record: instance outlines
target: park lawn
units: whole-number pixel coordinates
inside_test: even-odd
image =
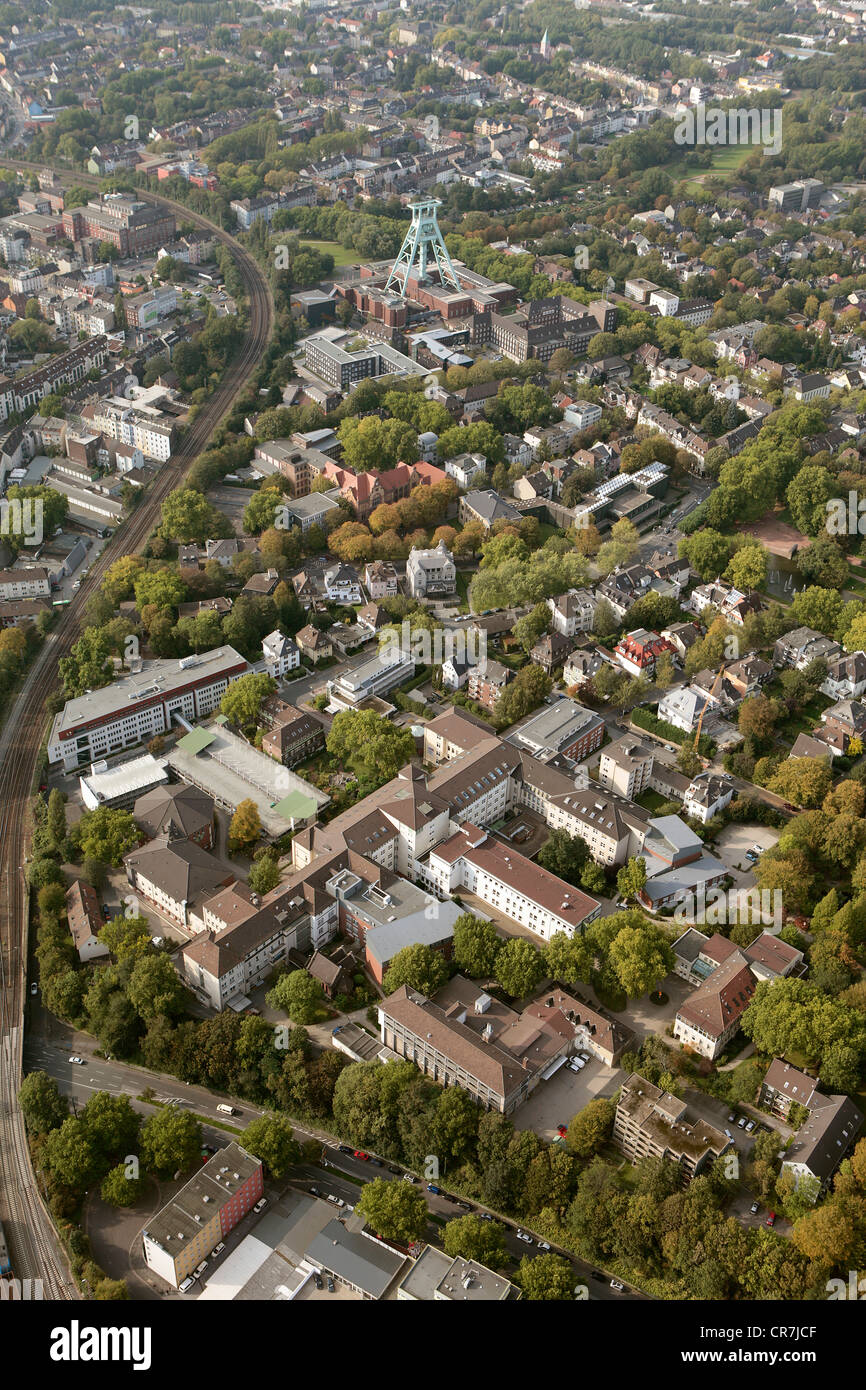
[[[665,803],[666,798],[654,790],[648,789],[637,798],[637,804],[654,813]]]
[[[456,585],[460,611],[468,614],[470,610],[468,596],[469,587],[474,577],[474,571],[457,571],[456,578]]]
[[[360,256],[353,250],[345,248],[337,241],[321,239],[309,239],[303,238],[300,242],[301,246],[309,247],[323,253],[327,253],[333,255],[335,267],[353,266],[360,263]]]

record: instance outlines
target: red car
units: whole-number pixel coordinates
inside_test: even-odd
[[[557,1131],[560,1137],[564,1137],[567,1133],[567,1126],[560,1124],[557,1127]]]
[[[765,1225],[772,1228],[775,1224],[776,1216],[775,1212],[770,1212],[768,1216],[765,1221]]]
[[[354,1157],[361,1160],[369,1161],[369,1155],[363,1151],[358,1150],[354,1152]]]

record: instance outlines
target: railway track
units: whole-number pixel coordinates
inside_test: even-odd
[[[33,1170],[17,1093],[21,1078],[27,970],[28,894],[24,867],[28,841],[28,805],[47,721],[45,702],[56,684],[58,660],[68,653],[80,630],[85,602],[100,586],[110,564],[120,556],[141,550],[158,520],[162,502],[179,485],[259,363],[269,341],[273,322],[273,304],[269,288],[256,262],[230,234],[175,201],[144,193],[139,196],[161,205],[211,233],[230,250],[249,300],[249,321],[243,346],[188,430],[171,462],[162,466],[147,493],[91,567],[88,576],[43,645],[7,718],[0,736],[0,1134],[0,1218],[4,1222],[15,1278],[41,1280],[45,1299],[66,1299],[78,1296],[50,1218],[44,1206]],[[98,179],[58,169],[66,181],[98,187]],[[46,166],[7,160],[14,168],[37,170]]]

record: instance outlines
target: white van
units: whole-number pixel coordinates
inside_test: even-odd
[[[233,1116],[239,1112],[233,1107],[231,1105],[219,1103],[216,1108],[218,1113],[227,1114],[225,1115]]]

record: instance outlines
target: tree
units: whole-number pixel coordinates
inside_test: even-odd
[[[777,703],[763,695],[758,695],[743,701],[739,711],[738,726],[742,734],[761,743],[766,743],[772,740],[780,711]]]
[[[795,758],[789,757],[780,766],[767,785],[770,791],[797,805],[808,808],[820,806],[831,784],[832,776],[828,758]]]
[[[67,828],[66,819],[65,798],[58,788],[53,788],[49,794],[48,805],[48,830],[59,853],[65,843]]]
[[[539,639],[550,628],[551,618],[551,611],[546,602],[538,604],[527,614],[516,622],[512,631],[513,637],[522,648],[527,655]]]
[[[766,552],[761,545],[749,545],[742,548],[733,555],[727,570],[728,577],[737,589],[747,593],[751,590],[762,587],[767,577],[768,558]]]
[[[576,886],[580,881],[580,876],[589,856],[588,848],[583,840],[576,836],[570,836],[566,830],[554,829],[538,854],[538,863],[551,873]]]
[[[475,1213],[447,1221],[442,1242],[447,1255],[476,1262],[494,1270],[502,1268],[508,1261],[503,1229],[496,1223],[484,1220]]]
[[[257,858],[250,870],[248,880],[250,888],[260,895],[264,895],[272,890],[279,883],[281,875],[278,858],[272,854],[266,853]]]
[[[703,527],[680,541],[678,549],[679,557],[687,559],[692,569],[706,582],[717,578],[723,574],[731,558],[732,548],[731,541],[720,532],[710,527]]]
[[[552,1253],[545,1253],[530,1257],[523,1257],[515,1277],[528,1301],[565,1301],[574,1299],[574,1276],[571,1265],[568,1260]]]
[[[646,865],[644,860],[633,857],[617,872],[617,889],[622,899],[626,901],[633,897],[637,897],[646,884]]]
[[[411,730],[392,724],[389,720],[370,711],[342,711],[335,716],[326,739],[327,752],[335,759],[353,764],[363,776],[379,785],[392,779],[402,767],[410,761],[415,752],[415,743]]]
[[[552,688],[552,681],[539,666],[528,665],[521,668],[516,677],[502,692],[496,704],[494,718],[497,729],[502,729],[528,714],[544,700]]]
[[[220,706],[221,711],[232,724],[245,731],[254,731],[260,715],[262,705],[267,698],[276,691],[276,681],[266,673],[256,673],[250,672],[231,683],[222,698]]]
[[[496,966],[496,975],[503,989],[514,998],[521,998],[531,993],[541,980],[544,968],[541,954],[530,941],[519,938],[511,938],[502,947],[497,957]]]
[[[374,1233],[386,1240],[394,1240],[403,1245],[408,1245],[421,1241],[426,1233],[428,1218],[427,1206],[423,1193],[410,1184],[377,1179],[365,1185],[356,1205],[356,1212],[364,1218]]]
[[[419,456],[418,435],[412,425],[399,419],[383,420],[373,414],[362,418],[348,417],[342,421],[338,429],[346,464],[356,472],[378,472],[393,469],[401,462],[410,464],[416,462]]]
[[[64,1120],[60,1128],[52,1130],[45,1139],[42,1153],[44,1165],[59,1183],[77,1193],[83,1193],[99,1177],[100,1167],[99,1157],[89,1137],[84,1121],[70,1116]]]
[[[494,973],[496,961],[502,942],[493,922],[467,912],[460,915],[455,921],[452,946],[454,959],[460,970],[473,978],[487,977]]]
[[[106,806],[101,806],[91,811],[85,811],[78,822],[70,828],[69,837],[78,857],[103,861],[113,866],[119,865],[124,855],[138,844],[141,839],[141,833],[129,811]]]
[[[102,1182],[100,1189],[100,1196],[107,1205],[122,1208],[135,1206],[141,1199],[146,1189],[146,1181],[141,1177],[132,1175],[126,1164],[121,1162],[108,1171]]]
[[[305,970],[296,970],[281,975],[273,988],[267,994],[266,998],[269,1007],[283,1009],[295,1024],[305,1024],[314,1022],[318,1016],[324,1000],[324,995],[321,984],[310,976]]]
[[[385,993],[389,996],[404,985],[430,997],[448,980],[448,965],[441,953],[430,946],[417,942],[400,950],[393,958],[383,981]]]
[[[557,931],[543,949],[543,956],[546,971],[550,977],[572,987],[578,984],[589,980],[592,967],[592,955],[585,938],[580,935],[570,936],[562,931]]]
[[[159,1016],[175,1017],[184,1012],[187,996],[185,988],[170,959],[165,955],[152,953],[140,957],[133,966],[126,988],[127,997],[141,1018],[148,1022]]]
[[[566,1141],[569,1151],[579,1158],[588,1159],[595,1155],[610,1136],[612,1131],[616,1107],[613,1101],[603,1097],[597,1097],[592,1100],[580,1111],[572,1117],[568,1127]]]
[[[262,832],[262,822],[256,803],[250,798],[245,798],[239,803],[230,823],[228,842],[229,850],[233,852],[238,849],[249,849],[259,838]]]
[[[148,920],[140,915],[127,916],[123,915],[112,919],[103,926],[98,933],[98,940],[106,946],[118,963],[139,958],[151,950],[151,929]]]
[[[292,1128],[286,1115],[270,1112],[253,1120],[244,1131],[243,1140],[244,1148],[263,1161],[268,1172],[277,1180],[287,1176],[291,1167],[300,1161],[300,1148],[294,1138]]]
[[[225,520],[207,500],[203,493],[191,487],[184,487],[171,492],[162,504],[160,533],[167,539],[185,543],[196,542],[202,544],[208,539],[225,532]]]
[[[666,938],[660,929],[653,924],[647,923],[643,928],[629,927],[623,928],[611,944],[608,955],[609,963],[625,993],[631,998],[636,998],[654,988],[674,968],[675,958]]]
[[[60,1094],[56,1081],[42,1071],[30,1072],[24,1079],[18,1093],[18,1097],[27,1130],[33,1135],[43,1135],[60,1127],[68,1116],[68,1103]]]
[[[195,1164],[201,1149],[201,1126],[194,1116],[175,1107],[165,1107],[147,1119],[142,1127],[140,1139],[140,1155],[145,1166],[159,1176],[169,1176],[176,1170],[186,1171]]]
[[[129,1096],[98,1091],[85,1105],[80,1115],[94,1150],[106,1163],[124,1158],[136,1147],[142,1118],[133,1110]]]

